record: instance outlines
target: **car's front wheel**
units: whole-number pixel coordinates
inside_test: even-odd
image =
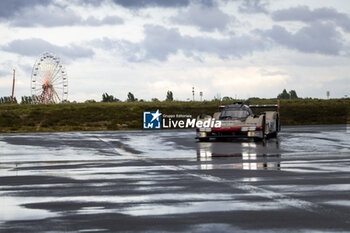
[[[209,138],[199,138],[199,141],[202,142],[208,142],[209,140]]]
[[[271,132],[273,133],[269,133],[267,136],[267,138],[277,138],[277,134],[278,136],[277,132]]]

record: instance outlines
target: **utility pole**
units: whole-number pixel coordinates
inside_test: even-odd
[[[15,81],[15,69],[13,69],[13,80],[12,93],[11,104],[13,104],[14,99],[14,95]]]
[[[200,101],[202,101],[203,93],[201,90],[200,95]]]
[[[194,92],[194,87],[192,87],[192,88],[193,102],[195,100],[194,98],[195,90]]]

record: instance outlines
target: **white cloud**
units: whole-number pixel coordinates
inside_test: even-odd
[[[251,55],[255,51],[259,51],[264,50],[266,46],[264,42],[258,38],[246,35],[240,36],[233,35],[227,38],[219,39],[205,36],[199,37],[186,36],[181,34],[178,29],[174,28],[168,29],[164,27],[156,25],[145,25],[144,29],[145,33],[145,38],[138,43],[135,43],[123,40],[113,40],[106,38],[92,42],[92,43],[107,50],[113,50],[117,53],[122,54],[130,61],[135,62],[141,62],[150,60],[167,61],[168,57],[172,55],[176,55],[181,52],[186,56],[196,59],[207,56],[215,56],[222,59],[237,58],[247,55]]]
[[[35,57],[39,56],[44,52],[52,52],[64,57],[66,61],[73,60],[79,58],[87,58],[93,56],[94,52],[90,49],[79,45],[73,44],[66,46],[58,46],[50,43],[44,40],[37,38],[32,38],[28,39],[20,39],[12,41],[6,45],[1,47],[5,51],[15,53],[26,56],[31,56]]]

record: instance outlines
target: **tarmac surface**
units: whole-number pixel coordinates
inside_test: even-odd
[[[336,126],[313,126],[283,127],[278,139],[271,139],[266,142],[255,142],[248,140],[196,142],[194,130],[130,131],[18,134],[0,134],[0,232],[203,232],[350,232],[350,126],[338,125]]]

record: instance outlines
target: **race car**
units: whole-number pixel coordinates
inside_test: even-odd
[[[220,112],[216,112],[213,116],[202,114],[197,117],[197,121],[202,121],[213,120],[222,122],[220,127],[215,126],[211,127],[204,127],[196,128],[196,139],[203,141],[207,141],[211,138],[221,139],[226,138],[253,138],[255,141],[260,140],[277,137],[278,132],[280,131],[279,104],[275,105],[249,105],[237,102],[237,103],[219,107]],[[255,115],[252,110],[255,108],[276,108],[278,111],[266,111]]]

